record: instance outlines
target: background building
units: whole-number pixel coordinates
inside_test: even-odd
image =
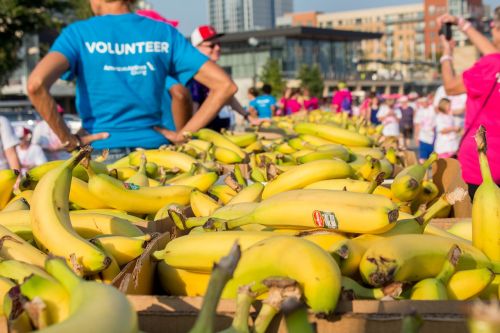
[[[360,65],[359,69],[368,77],[388,79],[400,78],[404,76],[410,76],[417,72],[418,66],[425,65],[424,26],[424,6],[421,2],[415,4],[366,9],[360,10],[318,14],[317,19],[319,27],[373,32],[384,33],[383,37],[378,40],[366,40],[361,43],[362,52],[357,60]]]
[[[236,32],[254,30],[260,30],[274,28],[276,25],[276,17],[284,15],[287,12],[293,12],[293,0],[208,0],[209,23],[215,27],[217,31],[224,32]]]
[[[338,30],[309,27],[290,27],[285,28],[233,33],[227,34],[221,38],[222,50],[222,56],[218,63],[227,70],[240,88],[238,98],[245,102],[247,88],[252,86],[254,77],[259,74],[259,70],[270,59],[279,59],[284,78],[288,80],[294,80],[302,64],[313,65],[318,65],[325,80],[325,86],[331,88],[337,85],[338,81],[352,81],[358,79],[356,64],[352,61],[360,51],[360,44],[363,40],[380,38],[381,34],[373,33]],[[252,45],[248,42],[251,37],[258,42]]]

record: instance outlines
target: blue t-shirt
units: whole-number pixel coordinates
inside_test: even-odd
[[[177,84],[181,84],[174,78],[169,76],[167,78],[164,92],[163,96],[162,107],[162,114],[161,123],[162,127],[166,128],[166,129],[175,131],[176,129],[173,117],[172,109],[171,105],[172,101],[171,95],[169,91],[171,87]]]
[[[272,106],[276,106],[276,99],[271,95],[261,95],[250,101],[249,105],[254,108],[257,112],[259,118],[271,118],[272,116]]]
[[[109,132],[111,136],[104,140],[95,141],[92,146],[99,149],[133,147],[154,148],[169,142],[152,127],[162,125],[162,100],[165,90],[167,75],[184,84],[191,79],[208,59],[193,47],[176,29],[167,24],[138,15],[130,14],[98,16],[71,24],[64,29],[51,48],[51,52],[55,51],[64,55],[70,64],[70,71],[76,78],[76,107],[82,119],[83,128],[90,133]]]

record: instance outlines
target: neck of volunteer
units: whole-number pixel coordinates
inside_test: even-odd
[[[107,15],[115,15],[126,14],[131,12],[130,3],[129,1],[111,0],[91,0],[91,4],[92,10],[96,16]]]

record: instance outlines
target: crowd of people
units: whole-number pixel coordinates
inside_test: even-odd
[[[60,143],[59,149],[71,152],[86,144],[92,144],[95,155],[100,155],[103,149],[109,150],[109,162],[121,158],[136,148],[156,148],[164,144],[185,142],[185,133],[208,127],[218,130],[230,126],[234,110],[251,122],[257,122],[275,115],[286,115],[322,107],[319,98],[312,96],[306,87],[286,89],[278,102],[272,95],[272,87],[265,85],[259,90],[254,88],[248,91],[251,102],[245,110],[235,96],[238,88],[227,73],[217,64],[221,50],[220,34],[211,26],[201,26],[194,30],[189,41],[176,30],[177,22],[166,19],[150,10],[133,12],[135,0],[89,0],[94,17],[73,23],[64,28],[48,52],[35,67],[28,80],[27,89],[30,100]],[[481,124],[487,127],[490,145],[497,148],[500,140],[497,135],[500,124],[495,112],[500,100],[498,84],[500,75],[500,7],[497,7],[491,25],[492,41],[488,40],[467,20],[447,14],[440,16],[436,23],[439,27],[448,22],[458,28],[479,51],[482,56],[470,69],[459,75],[452,68],[454,42],[441,36],[442,45],[441,72],[444,86],[433,96],[383,96],[371,95],[361,101],[355,100],[345,84],[340,84],[329,105],[331,111],[362,115],[375,124],[384,124],[384,136],[399,138],[402,147],[409,147],[413,137],[418,143],[420,157],[425,158],[433,150],[443,157],[458,156],[463,168],[463,177],[472,193],[481,181],[475,144],[472,135]],[[50,88],[58,78],[76,81],[76,109],[82,120],[82,131],[78,134],[72,134],[57,110],[57,104],[50,93]],[[30,134],[20,141],[10,134],[5,119],[0,118],[1,141],[0,152],[0,167],[21,168],[19,157],[24,155]],[[500,183],[500,154],[494,149],[489,154],[494,179]],[[31,140],[35,142],[36,132]]]

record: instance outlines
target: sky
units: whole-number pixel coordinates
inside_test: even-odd
[[[208,23],[207,4],[208,0],[149,0],[155,10],[156,10],[164,16],[168,18],[176,19],[180,21],[179,29],[184,35],[189,35],[196,26]],[[370,0],[294,0],[295,11],[311,11],[313,10],[326,12],[378,7],[416,3],[420,2],[417,0],[378,0],[376,1]],[[493,6],[500,5],[500,0],[483,0],[483,3]]]

